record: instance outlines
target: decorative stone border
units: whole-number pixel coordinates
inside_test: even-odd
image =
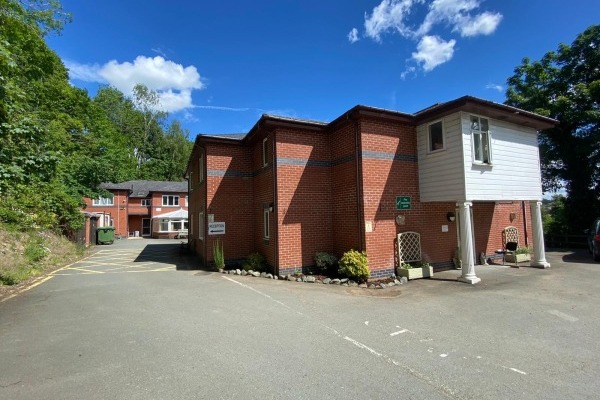
[[[229,270],[219,269],[218,271],[223,274],[228,274],[255,277],[261,277],[266,279],[283,280],[294,282],[309,283],[315,283],[335,285],[350,287],[358,287],[368,289],[383,289],[400,285],[406,284],[408,281],[406,277],[397,277],[396,275],[392,275],[388,278],[384,280],[375,282],[358,284],[358,283],[347,278],[333,279],[329,278],[321,279],[311,275],[305,275],[297,276],[292,274],[279,276],[264,272],[260,272],[251,270],[247,271],[242,269],[235,269]]]

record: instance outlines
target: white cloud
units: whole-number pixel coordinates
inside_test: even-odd
[[[502,15],[498,13],[494,13],[484,12],[484,13],[474,17],[468,17],[459,24],[457,24],[456,29],[460,32],[461,36],[466,37],[481,35],[488,35],[494,32],[502,19]]]
[[[381,41],[381,34],[389,30],[396,31],[404,37],[409,37],[414,35],[413,31],[405,24],[405,20],[411,12],[412,7],[416,4],[422,4],[425,0],[383,0],[379,5],[374,8],[370,16],[365,13],[365,24],[364,22],[366,36],[371,38],[379,42]]]
[[[428,71],[450,60],[453,56],[456,40],[445,40],[440,38],[439,34],[432,34],[433,29],[438,26],[449,27],[451,32],[457,33],[462,37],[468,37],[493,34],[502,20],[503,14],[485,11],[478,13],[481,4],[481,0],[382,0],[380,4],[373,8],[371,14],[365,13],[364,18],[365,36],[378,42],[382,42],[382,35],[386,33],[396,33],[405,38],[418,41],[417,51],[412,54],[411,60],[421,64],[424,70]],[[420,23],[410,18],[418,14],[419,9],[423,11],[424,17]],[[403,79],[406,75],[416,71],[408,67],[401,75]]]
[[[495,90],[499,92],[503,92],[505,90],[504,86],[497,84],[490,83],[485,86],[486,90],[487,89]]]
[[[117,88],[125,94],[130,96],[135,85],[140,83],[157,92],[159,96],[162,110],[169,112],[175,112],[192,107],[192,90],[205,88],[195,66],[185,67],[172,61],[167,60],[160,56],[153,57],[137,56],[133,62],[127,62],[119,63],[114,59],[101,66],[96,64],[92,65],[79,64],[74,62],[65,62],[70,74],[70,79],[92,82],[106,83]]]
[[[427,72],[432,70],[439,65],[448,61],[453,57],[456,41],[453,39],[449,41],[445,41],[439,37],[426,35],[420,41],[417,46],[417,52],[412,52],[412,57],[416,62],[422,64],[423,71]]]
[[[347,36],[350,43],[354,43],[358,41],[359,41],[358,32],[357,28],[353,28],[348,34],[348,36]]]

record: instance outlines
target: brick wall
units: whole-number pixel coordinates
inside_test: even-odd
[[[362,246],[360,239],[359,229],[363,229],[359,223],[359,209],[357,205],[357,159],[356,138],[357,124],[354,120],[333,129],[329,136],[329,143],[332,163],[331,172],[331,195],[333,253],[339,257],[345,252],[352,249],[361,250]]]
[[[263,131],[258,131],[249,147],[251,158],[253,195],[251,212],[248,214],[253,216],[252,229],[245,241],[253,241],[253,248],[251,252],[258,252],[264,255],[269,266],[273,267],[277,266],[276,252],[277,234],[276,213],[274,193],[274,160],[273,156],[274,152],[274,134]],[[270,234],[270,238],[266,240],[263,233],[263,212],[265,207],[272,204],[274,208],[269,220]],[[268,156],[268,165],[263,165],[263,138],[267,138]]]
[[[122,190],[115,190],[113,193],[113,206],[94,206],[92,203],[92,199],[85,197],[84,201],[86,205],[85,210],[92,213],[102,213],[110,215],[115,227],[115,235],[121,235],[124,237],[128,237],[128,222],[127,213],[128,191]]]
[[[530,207],[528,202],[515,201],[511,202],[474,202],[473,207],[473,214],[475,237],[475,244],[477,255],[483,252],[488,256],[494,256],[496,250],[502,249],[503,245],[502,238],[502,231],[509,226],[513,226],[517,228],[519,233],[519,246],[524,247],[528,245],[532,246],[533,242]],[[525,220],[523,217],[523,209],[525,209]],[[511,222],[511,213],[514,218]]]
[[[446,213],[455,209],[455,203],[420,203],[419,196],[416,136],[415,127],[405,123],[370,119],[362,119],[361,124],[361,140],[363,157],[362,166],[362,178],[364,205],[364,217],[366,224],[370,224],[372,232],[366,232],[366,249],[372,276],[384,276],[393,272],[397,262],[396,238],[398,233],[410,231],[418,232],[421,237],[422,260],[434,263],[447,263],[451,260],[457,245],[456,225],[447,221]],[[411,200],[411,210],[396,210],[396,196],[409,196]],[[404,217],[404,225],[397,225],[395,219],[399,214]],[[442,232],[442,226],[447,226],[448,232]]]
[[[314,265],[314,254],[320,251],[333,252],[332,205],[332,189],[329,138],[324,132],[317,132],[302,130],[280,129],[276,131],[277,145],[277,183],[279,271],[288,271],[305,266]]]
[[[207,230],[205,234],[206,252],[206,261],[213,262],[213,245],[218,239],[222,243],[226,260],[232,260],[245,259],[253,250],[252,238],[254,225],[253,210],[253,195],[251,161],[248,149],[236,144],[211,144],[206,147],[206,184],[201,186],[206,187],[206,204],[205,223],[207,227],[209,215],[213,214],[215,222],[225,222],[226,230],[225,235],[209,235]],[[197,213],[202,210],[197,209],[195,220],[198,225]]]

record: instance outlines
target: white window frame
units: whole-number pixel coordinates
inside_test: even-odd
[[[269,165],[268,154],[268,138],[264,138],[262,144],[262,151],[263,167],[267,167]]]
[[[204,182],[204,151],[203,149],[199,149],[198,166],[198,174],[199,172],[198,183],[200,183],[200,184]]]
[[[202,211],[197,214],[199,215],[198,222],[198,229],[199,227],[198,235],[198,239],[200,240],[204,240],[204,212]]]
[[[264,208],[263,213],[263,238],[267,240],[270,239],[270,228],[269,224],[270,220],[270,208]]]
[[[471,133],[472,151],[472,160],[473,164],[484,165],[492,165],[492,139],[490,129],[490,119],[474,115],[469,115],[469,121]],[[482,125],[482,120],[486,120],[488,130],[481,129]],[[478,150],[481,154],[481,159],[476,158]],[[477,119],[477,125],[474,123],[473,119]],[[485,146],[484,142],[487,142],[487,149]],[[477,141],[479,145],[476,144]]]
[[[152,200],[153,199],[147,198],[143,199],[141,199],[141,206],[151,206]]]
[[[446,149],[445,144],[446,144],[445,139],[445,133],[443,120],[438,120],[428,124],[428,153],[433,153],[445,150]],[[432,133],[432,129],[431,131],[432,126],[436,125],[440,123],[441,129],[442,148],[433,149]]]
[[[177,232],[183,229],[187,229],[188,221],[187,219],[159,219],[159,232]],[[175,224],[180,224],[180,228],[176,229],[174,227]],[[166,230],[164,229],[166,226]]]
[[[92,199],[92,205],[95,206],[114,206],[114,196],[110,197],[103,197],[96,199]]]
[[[162,198],[162,206],[169,207],[175,207],[179,206],[180,202],[180,196],[178,195],[163,195]],[[169,201],[172,197],[172,203],[174,204],[169,204]]]

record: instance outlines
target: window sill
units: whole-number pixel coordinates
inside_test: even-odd
[[[493,166],[493,163],[474,162],[472,163],[474,166],[491,167]]]
[[[432,150],[430,150],[426,153],[428,154],[426,155],[435,154],[441,153],[446,151],[446,149],[444,148],[440,149]]]

